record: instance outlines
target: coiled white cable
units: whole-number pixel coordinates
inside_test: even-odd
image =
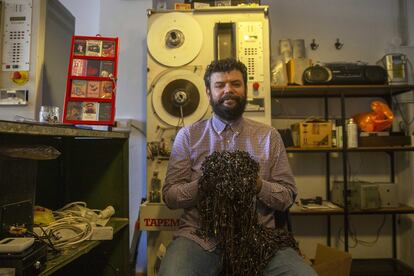
[[[90,238],[92,234],[92,225],[89,220],[83,217],[75,216],[67,216],[59,219],[44,228],[46,233],[50,236],[53,244],[57,249],[62,249],[73,245],[78,244]],[[70,236],[72,237],[67,238],[60,236],[61,230],[68,230],[75,234]]]
[[[88,205],[84,202],[79,201],[77,202],[72,202],[53,212],[54,216],[58,219],[44,228],[45,232],[49,235],[54,247],[58,249],[63,249],[80,243],[90,238],[93,233],[93,227],[98,219],[108,219],[115,213],[115,209],[111,206],[106,207],[104,210],[90,209],[86,207]],[[71,233],[65,238],[63,233]]]

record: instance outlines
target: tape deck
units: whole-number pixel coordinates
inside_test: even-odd
[[[353,63],[326,63],[322,65],[316,65],[306,68],[303,74],[303,83],[308,85],[345,84],[387,84],[387,72],[383,67],[376,65],[364,65]]]

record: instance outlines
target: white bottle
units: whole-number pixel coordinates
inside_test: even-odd
[[[339,120],[336,120],[336,134],[337,146],[338,148],[342,148],[343,146],[343,137],[342,120],[337,119]]]
[[[348,139],[347,140],[348,144],[348,148],[354,148],[358,147],[358,128],[353,118],[350,118],[347,122],[347,135]]]
[[[158,171],[154,171],[153,174],[153,176],[151,180],[151,185],[150,198],[150,202],[161,202],[161,196],[160,192],[161,188],[161,181],[158,176]]]

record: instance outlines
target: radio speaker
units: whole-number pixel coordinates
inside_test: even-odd
[[[332,73],[330,69],[326,67],[322,66],[313,66],[306,69],[303,74],[303,82],[307,84],[321,84],[328,83],[332,78]]]

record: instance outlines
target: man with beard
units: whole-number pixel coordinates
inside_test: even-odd
[[[198,182],[201,175],[200,167],[205,158],[216,151],[246,151],[260,164],[260,170],[256,185],[257,193],[257,210],[259,222],[266,227],[275,228],[274,210],[284,211],[292,205],[297,193],[294,179],[289,166],[285,149],[280,136],[276,130],[272,127],[243,117],[247,99],[247,70],[244,64],[234,59],[225,59],[212,62],[207,68],[204,77],[206,92],[214,113],[212,117],[182,128],[176,136],[169,161],[165,183],[163,187],[163,198],[168,207],[172,209],[184,209],[175,238],[170,244],[162,261],[158,275],[167,276],[219,275],[221,268],[221,258],[217,243],[214,239],[200,237],[197,233],[200,227],[199,216],[197,208]],[[290,248],[277,251],[262,275],[316,275],[312,268],[306,264],[296,251]]]

